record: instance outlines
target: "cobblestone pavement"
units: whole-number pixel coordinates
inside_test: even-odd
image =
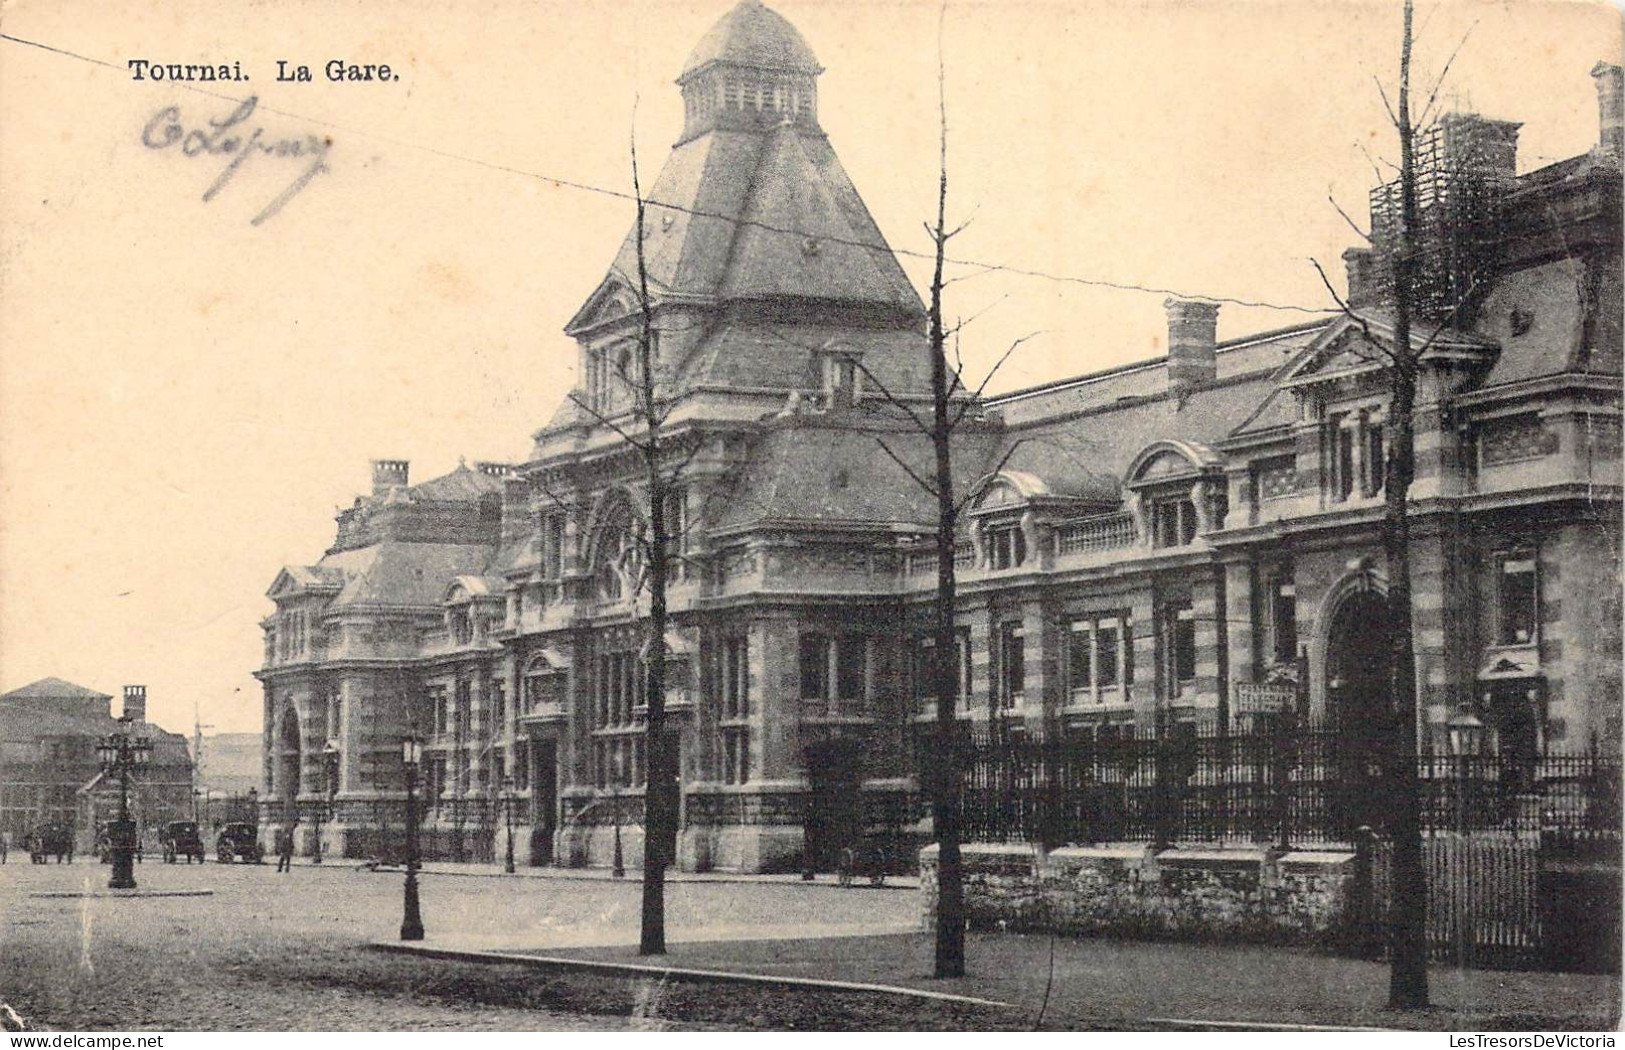
[[[37,897],[31,893],[73,891],[104,893],[109,868],[82,859],[73,865],[33,866],[25,860],[0,866],[0,999],[39,1028],[195,1030],[250,1029],[598,1029],[660,1024],[614,996],[579,1005],[571,996],[483,988],[494,968],[470,966],[464,985],[482,984],[483,1003],[467,1001],[451,967],[440,967],[426,980],[422,962],[378,956],[358,946],[397,933],[401,916],[402,875],[331,864],[278,874],[273,866],[169,865],[149,862],[136,867],[141,890],[213,889],[211,897]],[[469,878],[430,874],[420,879],[424,921],[431,934],[500,938],[522,934],[546,943],[602,943],[636,936],[640,888],[637,880]],[[916,921],[918,898],[911,892],[857,892],[821,884],[684,882],[668,886],[668,926],[674,939],[751,927],[816,930],[870,924],[878,928]],[[583,1011],[538,1006],[560,1000]]]

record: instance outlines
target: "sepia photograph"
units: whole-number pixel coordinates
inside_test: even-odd
[[[827,1032],[1265,1033],[1382,1033],[1449,1046],[1612,1047],[1621,1023],[1625,497],[1625,6],[1601,0],[8,0],[0,4],[0,1029],[7,1047],[186,1047],[192,1033],[535,1033]]]

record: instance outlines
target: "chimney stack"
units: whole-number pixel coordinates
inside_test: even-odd
[[[1218,303],[1169,299],[1164,304],[1168,319],[1168,380],[1171,391],[1182,397],[1194,390],[1213,381],[1216,376],[1216,320],[1219,307]]]
[[[372,469],[372,496],[381,498],[388,495],[394,487],[406,487],[409,483],[409,460],[378,459],[371,461]]]
[[[1625,154],[1625,73],[1620,65],[1599,61],[1590,72],[1595,81],[1598,94],[1600,132],[1599,150],[1618,158]]]
[[[1380,299],[1380,287],[1375,254],[1370,248],[1349,248],[1342,253],[1347,275],[1346,303],[1356,309],[1375,304]]]
[[[121,719],[136,724],[141,724],[145,722],[146,702],[146,685],[124,685],[123,690],[123,697],[121,713]]]

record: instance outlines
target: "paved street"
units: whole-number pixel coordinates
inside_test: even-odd
[[[652,999],[638,981],[566,976],[542,977],[517,968],[437,963],[381,956],[362,947],[368,941],[395,936],[400,922],[402,877],[398,872],[363,873],[350,865],[302,866],[283,876],[271,866],[141,864],[136,871],[142,890],[214,889],[207,897],[35,898],[30,893],[105,889],[108,868],[92,863],[34,866],[16,854],[0,870],[0,999],[40,1028],[260,1029],[603,1029],[678,1023],[725,1027],[814,1025],[823,1005],[809,999],[805,1023],[795,1012],[750,1013],[750,996],[734,996],[725,1009],[680,1002],[689,991],[662,991]],[[636,879],[476,878],[431,874],[422,879],[423,918],[430,933],[503,941],[520,934],[549,945],[623,943],[635,937],[640,892]],[[854,894],[827,884],[676,882],[667,891],[672,939],[737,934],[743,927],[832,932],[849,928],[859,901],[862,921],[883,929],[914,921],[917,898],[911,890]],[[889,1002],[872,998],[854,1009],[894,1010]],[[930,1028],[933,1018],[924,1015],[911,1023]]]
[[[679,879],[668,886],[670,955],[660,962],[673,967],[904,986],[1008,1002],[1008,1011],[852,993],[757,988],[385,955],[367,949],[366,942],[395,939],[400,919],[402,875],[331,864],[277,875],[272,866],[138,866],[142,891],[214,890],[213,895],[131,898],[30,896],[35,893],[104,892],[108,868],[93,864],[33,866],[14,858],[0,869],[0,999],[39,1029],[599,1030],[635,1027],[898,1029],[1033,1027],[1094,1028],[1177,1028],[1180,1021],[1369,1025],[1447,1029],[1612,1027],[1618,1015],[1619,982],[1599,976],[1434,969],[1434,1012],[1398,1016],[1383,1009],[1387,972],[1382,964],[1281,949],[977,934],[970,939],[971,977],[950,983],[930,980],[930,938],[915,932],[917,890],[841,889],[826,881],[808,887],[797,879]],[[453,874],[430,871],[421,882],[427,944],[437,948],[484,948],[574,959],[642,963],[635,955],[639,885],[583,872],[529,872],[511,878],[471,865]]]

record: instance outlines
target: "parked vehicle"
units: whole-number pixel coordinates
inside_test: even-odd
[[[111,863],[113,848],[113,837],[119,826],[119,821],[107,821],[100,824],[95,842],[95,856],[100,863]],[[132,823],[128,833],[138,862],[144,862],[145,837]]]
[[[58,863],[72,862],[74,846],[73,839],[73,825],[62,822],[53,822],[37,826],[28,833],[27,840],[31,861],[37,864],[47,863],[49,856],[54,855]]]
[[[173,821],[166,824],[162,833],[161,839],[165,863],[177,863],[180,856],[185,856],[189,865],[195,860],[199,865],[205,861],[205,848],[196,822],[188,821]]]
[[[247,863],[259,864],[263,862],[264,852],[258,840],[257,827],[246,823],[228,823],[222,827],[215,842],[218,863],[231,863],[239,859]]]

